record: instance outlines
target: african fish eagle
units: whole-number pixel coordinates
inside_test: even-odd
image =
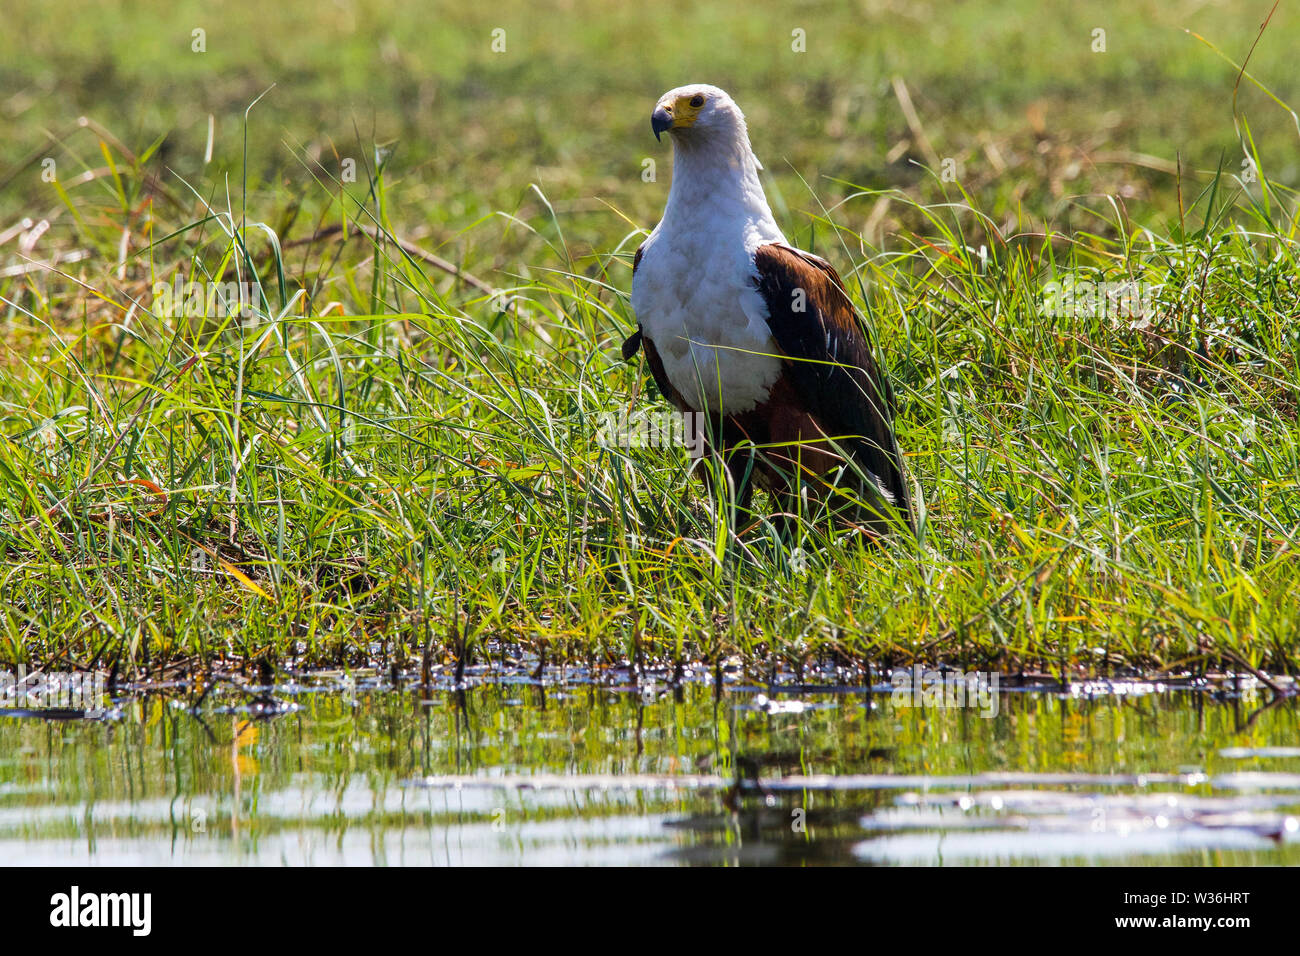
[[[893,397],[888,381],[874,362],[861,322],[835,269],[826,260],[790,246],[773,217],[758,176],[761,166],[751,148],[743,114],[727,92],[707,84],[674,88],[660,98],[650,118],[654,135],[669,132],[675,149],[672,182],[662,220],[635,253],[631,301],[639,328],[623,345],[623,358],[629,361],[642,346],[658,390],[681,411],[705,414],[711,443],[719,447],[740,503],[747,506],[754,477],[789,511],[801,489],[826,501],[833,487],[852,502],[847,513],[875,530],[884,530],[894,518],[914,527],[911,497],[893,427]]]

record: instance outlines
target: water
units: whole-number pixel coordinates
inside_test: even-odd
[[[983,707],[907,707],[887,682],[872,691],[829,675],[769,688],[730,674],[719,694],[704,672],[669,690],[666,672],[633,686],[626,671],[550,673],[544,686],[521,671],[503,674],[470,673],[468,690],[395,688],[372,675],[313,675],[267,689],[157,687],[113,700],[97,719],[45,719],[36,707],[0,716],[0,862],[35,864],[906,864],[1300,864],[1300,754],[1296,698],[1278,700],[1251,682],[1098,682],[1060,687],[1002,687]]]

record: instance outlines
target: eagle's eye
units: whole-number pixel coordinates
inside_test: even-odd
[[[700,94],[696,94],[689,102],[690,106],[697,109],[702,107],[705,102],[705,97]]]

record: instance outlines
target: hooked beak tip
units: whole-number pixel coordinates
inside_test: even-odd
[[[660,107],[655,109],[652,115],[652,128],[657,140],[660,140],[661,133],[673,129],[673,118],[671,113],[666,108]]]

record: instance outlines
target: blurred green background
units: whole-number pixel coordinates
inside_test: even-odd
[[[818,207],[801,177],[829,207],[853,191],[842,184],[915,190],[922,199],[941,195],[921,165],[952,157],[975,204],[1006,226],[1025,221],[1067,229],[1097,225],[1082,208],[1114,194],[1138,213],[1178,208],[1173,163],[1181,154],[1191,189],[1219,165],[1239,173],[1244,154],[1233,121],[1234,66],[1188,32],[1198,33],[1237,63],[1243,62],[1271,8],[1269,2],[1088,2],[1049,8],[1035,2],[665,3],[618,6],[591,1],[485,4],[329,0],[323,3],[65,2],[7,4],[0,40],[0,207],[5,219],[42,212],[38,160],[51,133],[62,145],[52,154],[85,169],[104,165],[93,136],[66,135],[78,116],[89,115],[137,152],[165,134],[154,162],[219,195],[241,188],[243,111],[264,91],[247,127],[249,186],[310,207],[328,199],[300,158],[315,159],[336,176],[341,158],[356,158],[362,183],[376,143],[392,149],[387,185],[400,188],[401,207],[388,210],[395,227],[438,246],[454,241],[463,256],[478,241],[500,254],[502,225],[478,222],[495,211],[536,213],[535,182],[572,225],[566,241],[606,252],[635,226],[652,226],[666,194],[669,148],[653,141],[647,118],[659,93],[684,82],[709,81],[729,89],[748,114],[756,151],[767,166],[778,214],[793,236]],[[1294,116],[1244,81],[1236,105],[1254,133],[1265,176],[1288,186],[1300,183],[1300,134]],[[1300,101],[1294,57],[1300,35],[1300,12],[1282,5],[1255,49],[1249,70],[1287,104]],[[836,217],[878,244],[896,223],[859,201]],[[916,110],[909,124],[894,79],[900,78]],[[641,179],[647,156],[658,161],[658,183]],[[213,161],[204,164],[210,114],[215,132]],[[192,52],[194,29],[204,29],[206,52]],[[1105,53],[1094,52],[1096,29],[1105,30]],[[492,49],[497,29],[504,30],[505,51]],[[805,52],[794,52],[797,30],[804,31]]]

